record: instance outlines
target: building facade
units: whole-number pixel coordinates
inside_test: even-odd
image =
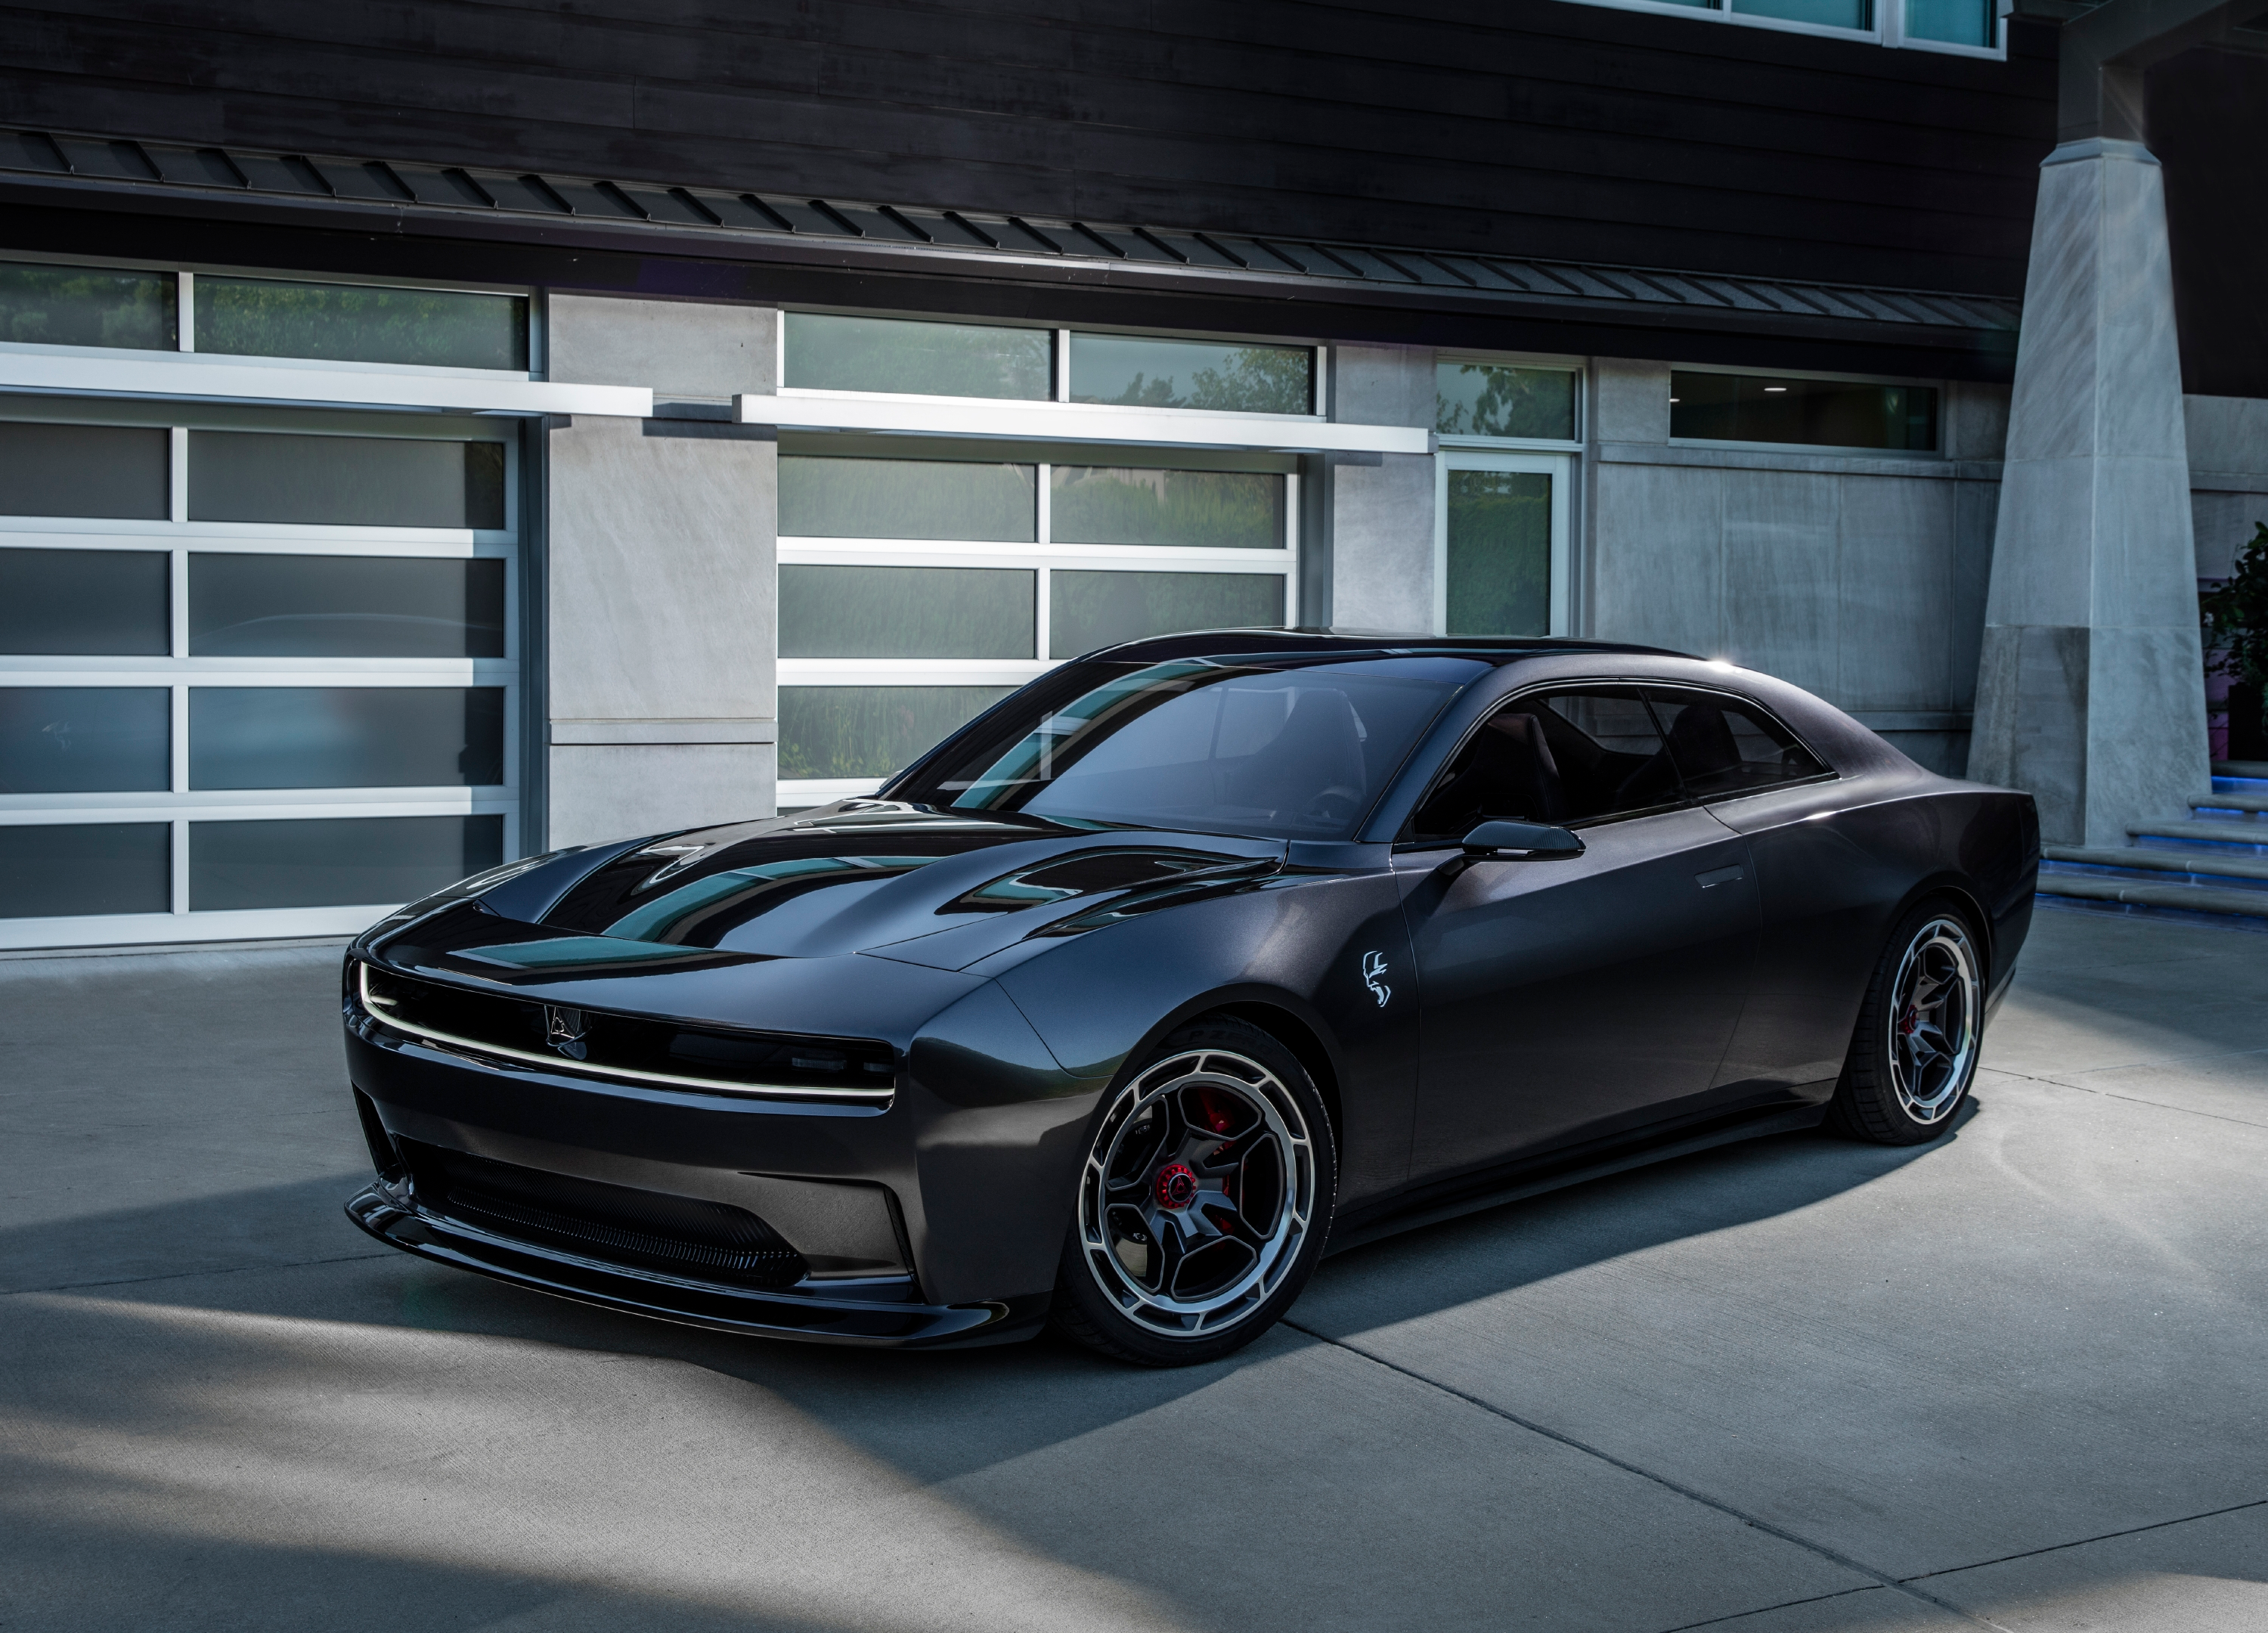
[[[159,943],[352,931],[394,904],[517,854],[820,804],[863,791],[1006,691],[1086,650],[1172,629],[1296,623],[1410,631],[1575,634],[1662,644],[1774,673],[1828,697],[1933,768],[2033,780],[2078,842],[2204,765],[2193,592],[2268,511],[2268,349],[2251,285],[2227,277],[2225,197],[2259,180],[2263,60],[2232,15],[2134,69],[2155,143],[2068,132],[2071,20],[1925,0],[1767,0],[1727,9],[1577,0],[1148,14],[1138,26],[1030,4],[841,16],[460,4],[317,19],[0,6],[0,946]],[[2130,636],[2114,584],[2073,613],[2034,608],[2026,586],[2093,569],[2008,567],[2087,539],[2106,558],[2132,541],[2191,595],[2184,651],[2177,595]],[[2053,217],[2058,242],[2142,243],[2144,265],[2081,320],[2034,225]],[[2154,717],[2109,717],[2129,691],[2197,718],[2144,776],[2108,769]],[[2063,447],[2043,407],[2081,395],[2172,408]],[[2080,209],[2040,180],[2141,173],[2163,202]],[[2104,519],[2143,467],[2163,475],[2146,526]]]

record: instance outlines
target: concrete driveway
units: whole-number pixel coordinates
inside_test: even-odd
[[[1805,1135],[1711,1154],[1410,1234],[1328,1262],[1285,1326],[1226,1365],[1163,1374],[1127,1370],[1051,1342],[954,1356],[872,1356],[718,1337],[580,1308],[375,1250],[338,1212],[367,1166],[341,1085],[334,948],[0,962],[0,1627],[14,1629],[1724,1629],[1742,1633],[1911,1629],[2257,1629],[2268,1626],[2268,935],[2043,910],[1968,1117],[1945,1144],[1894,1152]]]

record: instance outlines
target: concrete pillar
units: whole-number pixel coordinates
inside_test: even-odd
[[[549,433],[546,556],[549,844],[597,842],[714,821],[770,815],[774,806],[777,731],[777,444],[767,431],[727,423],[730,395],[773,390],[776,313],[751,307],[556,295],[549,300],[549,373],[555,380],[653,386],[659,416],[645,422],[587,417],[554,423]]]
[[[2043,164],[1981,653],[1970,776],[2033,792],[2047,843],[2124,846],[2128,823],[2183,814],[2187,798],[2209,786],[2188,471],[2161,175],[2156,160],[2138,143],[2092,138],[2064,143]]]
[[[1434,459],[1427,455],[1341,454],[1329,457],[1331,584],[1330,622],[1337,628],[1411,633],[1432,631],[1436,575]],[[1434,352],[1428,347],[1338,346],[1332,352],[1331,418],[1341,423],[1431,428],[1435,417]]]

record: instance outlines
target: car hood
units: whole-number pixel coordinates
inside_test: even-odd
[[[732,824],[562,854],[485,888],[457,896],[452,941],[494,936],[482,953],[526,975],[563,975],[578,966],[810,958],[869,953],[955,970],[1034,934],[1073,933],[1079,922],[1246,882],[1281,865],[1287,846],[1278,841],[1122,828],[1072,827],[1014,817],[946,813],[891,802],[861,799],[792,817]]]

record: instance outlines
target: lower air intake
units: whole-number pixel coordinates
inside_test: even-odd
[[[438,1147],[400,1142],[409,1159],[419,1210],[462,1222],[496,1236],[635,1269],[658,1270],[764,1288],[792,1286],[808,1272],[805,1259],[760,1217],[731,1204],[604,1183],[506,1164]]]

